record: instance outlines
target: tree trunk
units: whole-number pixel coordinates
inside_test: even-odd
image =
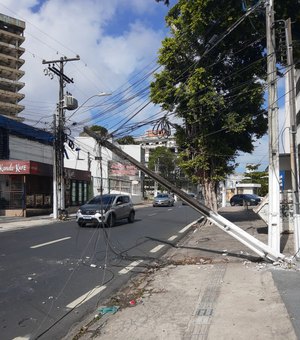
[[[204,182],[204,192],[203,192],[205,203],[206,206],[216,212],[217,212],[217,191],[218,183],[214,181],[209,181],[211,180],[207,179]]]

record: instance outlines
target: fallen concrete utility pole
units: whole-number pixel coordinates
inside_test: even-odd
[[[107,148],[121,158],[127,160],[153,179],[174,193],[183,200],[185,201],[196,210],[208,218],[207,219],[217,226],[225,232],[233,237],[249,248],[261,257],[272,262],[280,260],[291,262],[283,254],[274,250],[270,247],[252,236],[239,227],[194,199],[159,175],[146,167],[112,143],[107,140],[107,138],[103,137],[87,128],[83,128],[85,132],[92,137],[101,145]]]

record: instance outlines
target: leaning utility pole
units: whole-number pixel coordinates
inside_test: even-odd
[[[57,219],[58,215],[58,210],[65,211],[65,191],[64,168],[64,147],[65,137],[64,130],[65,118],[64,111],[65,107],[64,98],[64,89],[65,83],[71,83],[75,82],[64,74],[64,66],[67,62],[80,60],[79,55],[74,58],[61,57],[59,60],[42,61],[43,64],[48,64],[48,70],[55,74],[59,77],[59,100],[57,106],[57,112],[54,121],[54,135],[55,139],[53,143],[54,152],[53,163],[53,218]],[[45,74],[49,74],[46,71]]]
[[[294,237],[295,253],[298,258],[300,257],[299,251],[300,247],[300,240],[299,229],[300,223],[299,204],[298,173],[299,175],[297,164],[298,155],[298,151],[296,137],[296,132],[297,127],[296,122],[296,102],[295,83],[294,72],[293,49],[292,39],[291,24],[291,20],[290,18],[285,21],[285,26],[287,54],[287,64],[288,70],[287,75],[288,79],[289,91],[288,95],[289,99],[290,121],[290,151],[291,173],[292,182],[293,202],[293,215]]]
[[[181,190],[158,174],[148,168],[123,151],[123,150],[107,140],[107,136],[101,136],[98,134],[85,127],[84,130],[88,135],[92,137],[101,145],[105,147],[121,158],[130,162],[143,172],[163,186],[174,193],[183,200],[187,202],[190,206],[206,217],[210,221],[222,230],[252,250],[261,257],[269,261],[274,261],[283,260],[289,263],[292,262],[282,254],[260,241],[256,239],[251,235],[225,218],[196,200],[192,198],[186,193]]]
[[[274,13],[274,0],[269,0],[266,5],[266,25],[267,47],[267,53],[268,99],[268,123],[269,145],[269,202],[268,225],[268,245],[275,251],[280,251],[280,194],[279,171],[279,152],[278,125],[277,80],[276,58],[275,49],[275,36]]]

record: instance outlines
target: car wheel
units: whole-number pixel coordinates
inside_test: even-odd
[[[135,218],[135,214],[134,211],[131,211],[128,217],[128,223],[133,223]]]
[[[115,222],[116,220],[114,215],[112,214],[111,213],[108,217],[106,224],[109,228],[113,227],[115,226]]]
[[[231,206],[235,206],[235,202],[233,201],[231,201],[230,204]]]

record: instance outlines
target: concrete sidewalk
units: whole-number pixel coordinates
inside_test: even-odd
[[[207,223],[195,225],[194,230],[181,242],[169,250],[164,257],[166,264],[157,269],[153,269],[139,275],[106,303],[106,307],[118,306],[120,308],[114,315],[107,313],[87,316],[86,320],[71,331],[65,339],[137,339],[159,339],[163,340],[188,339],[248,339],[300,339],[300,309],[291,311],[287,310],[274,280],[274,271],[282,271],[288,281],[290,275],[298,275],[297,287],[291,287],[300,290],[300,273],[298,263],[290,265],[284,263],[270,264],[261,261],[247,248],[215,226]],[[228,207],[220,211],[223,215],[263,242],[267,243],[266,225],[251,209],[247,210],[240,207]],[[284,253],[290,256],[293,248],[291,235],[287,235],[282,244]]]

